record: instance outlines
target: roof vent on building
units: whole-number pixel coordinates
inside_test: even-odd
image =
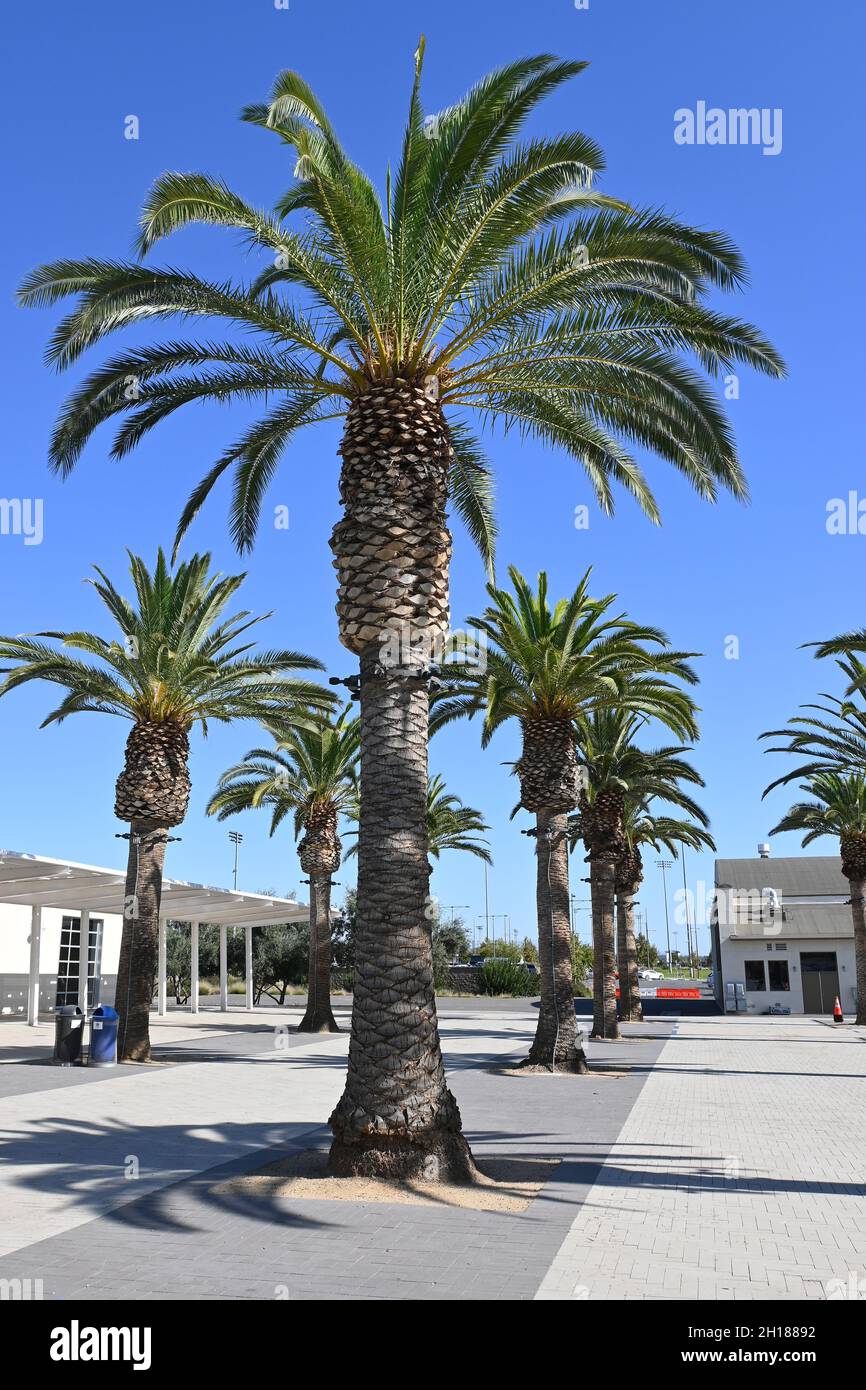
[[[768,859],[770,856],[770,848],[769,843],[758,843],[758,856],[763,859]]]

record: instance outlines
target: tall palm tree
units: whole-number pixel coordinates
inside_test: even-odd
[[[327,707],[331,693],[294,673],[322,668],[315,659],[289,650],[256,651],[245,635],[263,619],[243,611],[227,617],[224,611],[246,576],[212,575],[210,555],[195,555],[172,571],[160,549],[152,573],[141,558],[129,553],[134,600],[126,599],[97,566],[98,579],[90,580],[120,631],[118,637],[106,638],[87,631],[43,632],[27,637],[0,637],[0,661],[4,662],[0,696],[29,681],[43,680],[62,686],[67,694],[41,727],[86,710],[111,714],[131,721],[124,765],[116,784],[115,815],[130,825],[123,928],[116,984],[116,1004],[119,1014],[119,1054],[122,1060],[146,1061],[150,1059],[149,1014],[157,963],[159,914],[164,860],[170,830],[184,821],[190,796],[189,733],[198,724],[206,735],[210,721],[294,719],[313,707]],[[85,654],[86,660],[69,654],[68,647]]]
[[[843,875],[849,880],[853,925],[857,987],[856,1024],[866,1024],[866,912],[863,907],[866,896],[866,774],[822,771],[810,775],[800,789],[811,794],[812,800],[795,803],[770,832],[774,834],[790,831],[803,831],[803,848],[826,834],[839,838]]]
[[[420,98],[424,39],[419,44],[402,152],[382,198],[371,180],[349,159],[319,99],[294,71],[279,74],[270,101],[248,107],[243,117],[288,144],[295,177],[271,216],[208,175],[168,173],[158,180],[143,210],[140,253],[193,222],[237,231],[268,263],[252,284],[99,259],[58,261],[35,271],[21,288],[22,303],[41,306],[78,295],[77,306],[55,331],[48,357],[61,369],[119,328],[166,318],[224,320],[232,331],[223,339],[202,335],[120,352],[82,384],[61,414],[50,449],[54,468],[68,473],[99,422],[124,414],[113,452],[126,455],[155,424],[191,401],[262,400],[265,413],[221,456],[192,493],[180,523],[183,532],[220,478],[234,471],[231,533],[241,549],[252,545],[264,495],[288,443],[306,426],[342,417],[341,517],[332,533],[341,642],[359,659],[362,761],[355,999],[346,1089],[332,1117],[334,1173],[432,1173],[460,1180],[474,1173],[456,1102],[446,1086],[433,997],[432,957],[427,926],[426,761],[429,658],[448,625],[449,497],[489,561],[493,545],[490,471],[466,412],[565,450],[580,462],[604,512],[612,509],[614,483],[626,488],[654,521],[657,505],[629,446],[657,452],[709,500],[721,486],[742,498],[746,487],[725,413],[703,377],[743,362],[777,377],[784,369],[774,349],[754,328],[706,306],[706,291],[740,286],[744,264],[726,235],[682,225],[658,210],[634,211],[590,187],[604,160],[595,142],[577,132],[518,143],[518,132],[539,102],[586,66],[542,55],[512,62],[485,77],[461,100],[428,122]],[[393,634],[407,633],[398,661],[382,662],[381,649]]]
[[[299,1032],[339,1032],[330,1004],[331,923],[330,910],[332,880],[340,865],[342,847],[338,832],[338,818],[357,807],[360,724],[348,705],[335,720],[326,716],[275,732],[276,747],[251,749],[241,762],[224,771],[206,809],[221,820],[251,808],[266,807],[271,810],[271,836],[289,813],[293,815],[300,864],[310,883],[310,931],[307,1009],[299,1026]]]
[[[666,674],[694,680],[683,654],[665,650],[666,639],[659,630],[641,626],[611,611],[616,596],[590,597],[588,570],[571,596],[550,608],[546,573],[539,574],[536,591],[514,566],[509,568],[514,593],[488,585],[491,602],[482,616],[468,619],[484,644],[485,664],[445,666],[442,692],[434,696],[431,727],[436,729],[455,718],[483,711],[482,746],[487,746],[496,730],[513,718],[520,725],[522,748],[514,768],[520,783],[520,806],[535,815],[536,866],[536,889],[541,999],[536,1033],[527,1064],[586,1072],[587,1066],[576,1025],[572,974],[568,866],[568,815],[579,803],[576,733],[591,714],[616,704],[632,712],[632,718],[665,715],[679,727],[689,707],[681,691],[663,678]]]
[[[643,878],[642,846],[649,846],[657,850],[664,848],[677,858],[682,846],[687,845],[695,850],[715,848],[714,841],[706,829],[707,821],[702,812],[700,822],[675,818],[655,811],[655,801],[640,801],[633,793],[625,797],[624,831],[625,846],[615,868],[617,955],[620,989],[620,1019],[624,1022],[642,1022],[643,1016],[639,986],[637,952],[634,925],[634,902]],[[678,800],[678,789],[673,786],[664,792],[664,801]]]
[[[639,803],[658,795],[684,809],[702,826],[708,823],[702,809],[681,789],[680,783],[703,786],[701,777],[681,755],[681,747],[664,747],[648,751],[639,748],[634,739],[647,718],[622,704],[615,708],[600,709],[581,721],[578,733],[578,753],[582,774],[578,819],[571,829],[583,839],[590,865],[594,956],[593,981],[593,1037],[614,1040],[619,1037],[616,1002],[615,907],[618,871],[622,875],[623,862],[628,853],[627,798],[630,793]],[[687,692],[664,683],[652,713],[656,719],[681,739],[697,737],[696,708]],[[636,686],[653,692],[657,683],[651,675],[627,682],[633,698]],[[696,678],[683,664],[678,674],[691,683]]]

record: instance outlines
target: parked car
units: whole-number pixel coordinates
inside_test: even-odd
[[[535,975],[539,973],[537,964],[530,962],[520,961],[519,966],[529,973]]]
[[[650,980],[661,980],[664,978],[663,973],[649,968],[645,968],[638,971],[639,978]]]

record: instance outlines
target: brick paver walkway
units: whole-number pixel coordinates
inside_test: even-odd
[[[682,1020],[660,1056],[536,1295],[540,1299],[742,1299],[866,1298],[866,1029],[839,1028],[819,1019],[739,1019]]]
[[[477,1157],[556,1157],[560,1164],[526,1212],[508,1213],[382,1203],[248,1198],[221,1190],[219,1180],[297,1148],[327,1145],[326,1117],[341,1089],[347,1039],[275,1035],[273,1013],[235,1021],[221,1032],[215,1022],[156,1024],[170,1044],[168,1066],[75,1074],[20,1060],[0,1069],[0,1279],[41,1280],[45,1298],[497,1300],[598,1299],[866,1298],[866,1030],[812,1019],[684,1018],[628,1027],[623,1044],[590,1043],[591,1077],[508,1077],[497,1068],[510,1055],[524,1055],[536,1023],[531,1004],[443,1000],[442,1030],[449,1074]]]

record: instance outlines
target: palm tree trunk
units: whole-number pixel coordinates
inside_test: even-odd
[[[310,874],[310,931],[307,1005],[304,1017],[298,1027],[298,1032],[340,1032],[330,1005],[330,974],[331,940],[330,913],[331,877],[330,873]]]
[[[593,852],[590,857],[590,871],[592,906],[594,956],[593,973],[593,1029],[590,1037],[611,1040],[619,1039],[616,999],[616,961],[614,944],[615,888],[615,858]]]
[[[579,1038],[575,1013],[570,944],[567,814],[563,813],[537,812],[536,818],[537,892],[537,915],[541,998],[536,1034],[527,1059],[529,1065],[539,1065],[586,1074],[589,1070]]]
[[[451,444],[442,408],[422,380],[396,380],[373,385],[351,403],[341,448],[340,494],[344,512],[330,539],[339,578],[338,611],[341,643],[360,658],[361,788],[353,1013],[346,1089],[330,1119],[334,1134],[329,1167],[337,1174],[420,1176],[458,1182],[476,1175],[456,1102],[446,1085],[434,999],[426,811],[429,704],[427,669],[448,627],[448,567],[450,544],[445,512]]]
[[[866,879],[849,879],[853,923],[857,995],[856,1022],[859,1026],[866,1024],[866,911],[864,911],[864,893],[866,893]]]
[[[617,926],[617,950],[620,985],[620,1019],[624,1022],[643,1022],[643,1017],[639,989],[637,954],[634,927],[634,891],[618,891],[616,902]]]
[[[345,1092],[331,1117],[334,1139],[330,1155],[330,1170],[340,1175],[395,1176],[459,1181],[474,1177],[474,1165],[462,1131],[458,1106],[446,1084],[434,998],[431,918],[429,912],[426,806],[427,784],[428,696],[426,681],[411,678],[406,671],[381,666],[376,652],[361,658],[361,814],[358,843],[357,917],[352,1030]]]
[[[124,915],[115,994],[115,1006],[119,1013],[118,1034],[118,1058],[122,1061],[148,1062],[151,1057],[149,1030],[149,1017],[158,965],[158,928],[167,831],[142,822],[133,821],[130,826],[129,851],[125,891]]]

